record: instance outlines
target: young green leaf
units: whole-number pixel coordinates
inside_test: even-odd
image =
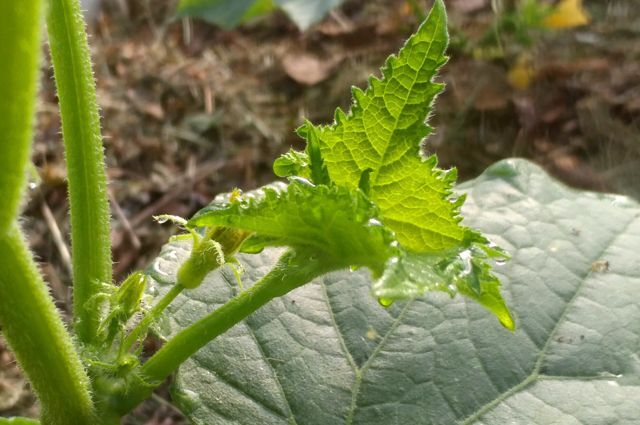
[[[385,264],[396,252],[393,235],[378,220],[378,210],[361,191],[342,187],[316,186],[301,180],[293,180],[286,188],[272,186],[249,192],[230,202],[220,199],[197,213],[188,223],[192,227],[215,226],[226,226],[255,232],[265,244],[276,246],[288,246],[297,250],[314,253],[333,268],[345,268],[351,266],[367,266],[376,275],[381,275]]]
[[[384,304],[417,296],[429,290],[443,290],[453,295],[457,292],[476,300],[497,315],[503,325],[513,330],[514,323],[499,292],[499,281],[491,274],[487,259],[497,257],[503,260],[507,257],[489,247],[488,241],[472,230],[460,225],[459,209],[465,198],[452,198],[452,188],[456,178],[455,169],[445,171],[436,168],[438,158],[422,156],[420,142],[434,130],[425,121],[431,112],[433,101],[443,88],[442,84],[433,82],[434,76],[447,59],[445,55],[448,37],[444,4],[438,0],[426,21],[408,41],[398,55],[390,57],[382,70],[383,79],[371,78],[368,90],[353,89],[354,101],[349,114],[337,109],[334,124],[327,126],[315,126],[307,121],[297,133],[309,142],[305,153],[290,152],[276,162],[280,176],[288,171],[301,171],[300,175],[309,176],[316,183],[333,184],[363,191],[379,209],[384,225],[394,232],[399,243],[401,254],[372,289]]]
[[[433,252],[454,247],[464,240],[466,229],[459,225],[458,203],[451,202],[451,189],[456,177],[455,172],[437,170],[435,157],[424,158],[420,151],[420,142],[433,131],[424,121],[431,112],[433,100],[443,90],[443,84],[432,82],[437,71],[446,61],[445,52],[448,41],[445,10],[442,1],[437,1],[427,20],[408,41],[397,57],[391,56],[382,70],[383,79],[371,78],[368,90],[353,89],[354,103],[348,115],[338,108],[335,115],[335,124],[328,126],[316,126],[306,123],[301,131],[311,143],[316,138],[331,180],[338,185],[357,188],[363,172],[370,169],[370,198],[380,208],[385,224],[394,231],[403,247],[414,252]]]
[[[128,276],[125,280],[116,290],[109,299],[109,312],[99,328],[98,334],[104,336],[110,345],[118,332],[121,331],[126,324],[141,308],[142,297],[145,291],[147,283],[147,277],[144,273],[137,271]]]
[[[421,253],[401,252],[400,256],[389,264],[382,278],[372,284],[372,291],[383,305],[399,299],[410,299],[423,295],[425,291],[441,291],[449,293],[452,297],[459,293],[479,303],[497,316],[503,326],[511,330],[516,327],[510,312],[499,291],[500,282],[491,272],[491,268],[484,260],[491,259],[504,262],[508,257],[501,249],[489,247],[486,239],[478,233],[470,231],[468,240],[454,249],[436,253]]]
[[[194,244],[191,255],[182,265],[178,273],[178,282],[184,287],[188,289],[192,289],[200,285],[207,274],[229,262],[234,262],[234,256],[244,241],[251,233],[236,228],[232,228],[221,226],[215,226],[208,229],[205,233],[204,237],[195,232],[191,232],[194,237]]]
[[[311,174],[308,172],[309,166],[309,155],[305,152],[301,152],[291,149],[290,151],[282,155],[274,161],[273,168],[274,173],[279,177],[298,176],[309,178]]]
[[[314,184],[320,184],[327,185],[331,183],[331,180],[326,166],[324,163],[320,146],[320,142],[314,131],[308,131],[308,130],[312,124],[308,120],[305,125],[301,127],[297,130],[298,135],[304,138],[307,142],[305,153],[308,158],[308,169],[311,180]]]

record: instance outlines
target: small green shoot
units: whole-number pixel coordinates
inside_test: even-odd
[[[433,81],[438,69],[445,63],[448,38],[444,3],[437,1],[427,20],[409,40],[397,56],[390,57],[382,71],[382,79],[371,77],[367,91],[353,88],[354,102],[348,114],[338,108],[333,125],[316,126],[307,121],[297,132],[308,141],[305,152],[291,151],[275,161],[274,170],[279,176],[288,177],[288,185],[273,185],[244,194],[238,191],[218,198],[185,224],[193,238],[193,251],[177,272],[177,285],[189,289],[199,286],[209,272],[220,267],[239,250],[257,252],[268,246],[288,247],[287,256],[314,264],[315,273],[366,266],[377,280],[371,291],[385,307],[398,300],[412,299],[434,289],[453,295],[458,293],[476,301],[496,315],[503,326],[514,331],[515,323],[499,291],[499,281],[491,272],[489,261],[504,261],[509,257],[476,231],[462,226],[459,210],[465,198],[451,195],[457,171],[438,169],[436,156],[423,156],[419,145],[433,130],[425,121],[431,112],[433,102],[444,86]],[[273,270],[293,288],[307,282],[293,280],[287,270]],[[161,379],[170,367],[164,365],[148,372],[151,379]],[[218,321],[215,312],[200,322]],[[169,351],[157,354],[171,362]],[[228,232],[237,228],[238,234]]]

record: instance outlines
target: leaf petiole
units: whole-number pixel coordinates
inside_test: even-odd
[[[290,250],[282,255],[275,267],[256,284],[242,292],[208,315],[183,330],[172,338],[138,370],[138,379],[131,381],[112,402],[118,412],[125,414],[150,395],[153,388],[176,370],[180,365],[201,348],[274,298],[279,297],[325,273],[335,269],[334,265],[309,252]]]
[[[96,344],[100,318],[99,310],[86,308],[88,300],[101,290],[101,282],[112,284],[112,268],[110,234],[110,220],[103,146],[100,128],[100,119],[85,27],[78,0],[50,0],[48,5],[47,26],[51,54],[60,108],[67,166],[70,208],[73,270],[73,293],[75,330],[80,343]]]
[[[120,352],[127,352],[138,342],[145,337],[146,333],[155,320],[157,320],[170,303],[185,289],[181,284],[176,284],[151,308],[137,325],[131,331],[125,338],[122,344]]]

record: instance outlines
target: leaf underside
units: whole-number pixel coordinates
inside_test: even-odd
[[[245,20],[256,0],[181,0],[178,6],[178,10],[181,15],[195,16],[228,29],[235,27]]]
[[[173,389],[174,400],[195,424],[358,424],[534,424],[635,424],[640,422],[640,310],[637,301],[640,290],[640,205],[624,197],[572,191],[548,177],[540,168],[522,160],[509,160],[494,165],[479,178],[460,187],[469,197],[462,211],[468,222],[511,251],[513,259],[499,269],[500,280],[520,326],[514,334],[503,329],[475,303],[437,293],[383,309],[369,295],[371,282],[367,271],[333,273],[274,301],[202,349],[179,369]],[[167,338],[232,297],[237,287],[233,273],[226,269],[211,274],[200,288],[180,296],[168,309],[168,319],[158,325],[158,333]],[[151,268],[152,289],[158,297],[172,286],[179,261],[188,255],[189,245],[183,241],[169,244]],[[259,255],[239,256],[246,270],[244,285],[250,285],[272,267],[280,251],[270,248]]]
[[[391,245],[395,238],[378,220],[378,210],[361,191],[334,186],[315,186],[300,180],[293,180],[289,185],[272,185],[246,193],[233,200],[220,198],[198,212],[189,222],[189,226],[196,227],[222,226],[236,228],[256,233],[270,246],[286,246],[321,257],[333,269],[347,268],[351,266],[367,266],[378,275],[382,274],[386,262],[396,251]]]
[[[301,30],[305,30],[322,19],[332,9],[342,4],[343,0],[181,0],[178,6],[179,14],[199,17],[228,29],[235,27],[258,16],[268,13],[278,7],[282,9]]]
[[[276,4],[294,21],[300,30],[306,30],[312,25],[318,22],[332,10],[342,4],[344,0],[275,0]]]

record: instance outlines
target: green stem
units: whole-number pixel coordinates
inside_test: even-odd
[[[131,348],[147,331],[153,322],[159,318],[161,314],[166,308],[184,289],[183,285],[176,284],[164,295],[152,309],[148,311],[141,321],[138,324],[126,337],[122,345],[121,352],[128,352]]]
[[[0,2],[0,55],[4,64],[0,69],[0,141],[3,150],[0,156],[0,190],[3,200],[0,216],[0,324],[3,334],[38,396],[42,407],[42,423],[57,425],[73,423],[82,424],[95,424],[89,381],[77,353],[35,264],[17,225],[11,224],[17,214],[25,179],[29,156],[39,59],[41,22],[41,1],[30,0],[21,2]],[[24,420],[16,420],[11,423],[29,423]]]
[[[128,352],[131,348],[146,332],[152,323],[159,318],[161,314],[172,301],[186,288],[194,288],[200,285],[208,273],[218,268],[224,263],[220,261],[219,253],[215,248],[214,244],[218,244],[224,252],[235,252],[240,242],[247,237],[243,231],[238,238],[238,231],[224,228],[213,228],[209,230],[204,239],[194,235],[194,244],[191,254],[179,268],[177,274],[177,282],[143,318],[137,326],[127,335],[120,348],[120,353]],[[225,245],[221,245],[218,241],[211,240],[213,236],[226,236],[221,239]],[[222,233],[215,231],[224,229]]]
[[[40,421],[35,420],[30,418],[16,417],[12,417],[14,418],[0,418],[0,425],[41,425]]]
[[[239,246],[247,237],[248,233],[235,229],[220,227],[209,228],[204,238],[194,234],[194,244],[190,255],[181,265],[177,273],[177,282],[144,317],[140,322],[128,335],[121,346],[120,352],[128,352],[133,345],[140,339],[154,321],[159,318],[161,314],[172,301],[186,288],[193,289],[202,283],[207,274],[224,264],[224,260],[219,257],[225,253],[231,255],[236,252]]]
[[[0,2],[0,55],[2,62],[0,69],[0,144],[2,151],[0,155],[0,194],[2,198],[2,206],[0,210],[0,238],[6,233],[17,215],[27,174],[25,169],[29,163],[29,158],[37,83],[37,78],[39,70],[41,18],[42,1],[38,0],[29,0],[20,2],[8,1]]]
[[[60,107],[68,173],[74,283],[73,288],[75,329],[79,340],[84,343],[94,343],[99,322],[99,309],[86,308],[85,304],[100,288],[101,283],[111,283],[112,269],[110,238],[110,220],[102,140],[100,130],[100,121],[86,32],[78,0],[50,0],[47,16],[49,41]]]
[[[0,322],[3,334],[38,396],[42,407],[42,423],[50,425],[86,424],[95,425],[89,381],[70,337],[64,326],[46,287],[18,228],[15,224],[0,240]]]
[[[282,296],[294,289],[331,270],[326,263],[310,256],[288,251],[280,259],[274,269],[253,286],[238,295],[208,315],[178,333],[171,339],[142,366],[137,377],[113,402],[116,411],[124,415],[149,396],[154,388],[175,371],[180,365],[201,348],[274,298]]]

